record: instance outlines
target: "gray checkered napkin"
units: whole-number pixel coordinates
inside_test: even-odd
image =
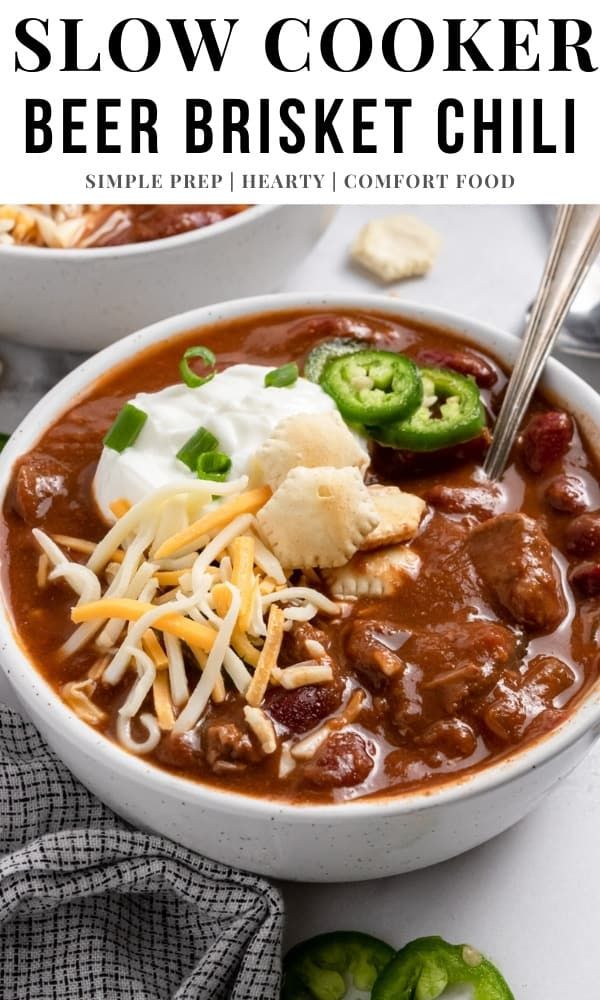
[[[36,730],[7,708],[0,705],[0,1000],[232,1000],[274,1000],[279,996],[282,901],[273,887],[259,878],[219,865],[163,839],[131,829],[80,785],[42,742]]]

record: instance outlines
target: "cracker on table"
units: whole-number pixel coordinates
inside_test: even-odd
[[[354,259],[382,281],[391,282],[426,274],[435,262],[441,243],[441,238],[436,231],[416,217],[408,215],[393,215],[371,220],[360,231],[351,249],[351,254]]]

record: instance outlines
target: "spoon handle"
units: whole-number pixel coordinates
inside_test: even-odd
[[[513,370],[495,428],[493,441],[485,462],[484,471],[492,481],[501,478],[521,422],[570,305],[592,265],[600,247],[600,205],[564,205],[559,207],[548,257],[536,300],[529,319],[518,358]]]

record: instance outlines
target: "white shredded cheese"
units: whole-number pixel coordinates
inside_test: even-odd
[[[246,705],[244,708],[244,717],[249,727],[253,732],[259,741],[263,752],[267,755],[274,753],[277,748],[277,739],[274,727],[272,722],[261,708]]]
[[[262,596],[262,601],[263,611],[275,602],[285,602],[302,601],[310,603],[320,610],[332,616],[337,616],[339,612],[338,604],[332,601],[315,589],[306,587],[291,587]]]
[[[123,716],[119,715],[117,719],[117,736],[120,743],[129,751],[141,755],[148,754],[154,750],[160,741],[161,737],[161,732],[155,717],[149,713],[145,713],[140,716],[140,721],[145,727],[148,733],[148,738],[144,741],[139,743],[134,740],[131,734],[131,718],[127,718]]]
[[[130,657],[134,660],[138,673],[138,678],[130,691],[126,700],[119,710],[119,715],[125,718],[134,718],[141,708],[146,697],[152,688],[156,675],[156,667],[150,656],[142,650],[133,646],[126,647]]]
[[[186,732],[195,726],[204,711],[221,670],[223,662],[239,613],[241,602],[239,590],[231,584],[225,584],[231,592],[231,600],[229,608],[222,625],[209,654],[206,666],[198,683],[187,704],[178,718],[173,729],[174,733]]]

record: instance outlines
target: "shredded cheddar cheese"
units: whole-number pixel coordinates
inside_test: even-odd
[[[166,654],[152,629],[149,629],[143,636],[142,641],[145,651],[149,654],[158,670],[162,670],[168,666],[168,658]]]
[[[260,653],[252,681],[246,695],[246,699],[249,705],[256,707],[261,703],[267,688],[272,670],[276,667],[284,632],[284,615],[282,609],[273,604],[270,610],[266,637],[264,645]]]
[[[127,598],[113,599],[108,598],[72,608],[71,617],[74,623],[90,622],[96,619],[119,618],[129,621],[136,621],[153,609],[154,605]],[[215,634],[213,630],[201,624],[190,620],[178,614],[168,614],[154,623],[154,627],[182,639],[191,645],[198,646],[206,651],[210,650],[215,639]]]
[[[245,699],[244,723],[265,754],[273,753],[281,746],[275,728],[261,706],[269,685],[279,685],[291,689],[310,683],[326,683],[333,678],[331,663],[320,644],[314,660],[280,670],[278,659],[285,631],[294,619],[308,621],[318,613],[338,614],[338,605],[311,587],[291,585],[278,560],[254,531],[255,515],[272,495],[268,487],[247,490],[245,480],[236,484],[216,484],[224,498],[216,507],[205,486],[193,482],[186,486],[162,488],[134,506],[118,499],[110,508],[117,521],[99,543],[62,534],[52,538],[36,528],[32,532],[41,550],[38,571],[39,584],[50,586],[55,579],[63,579],[76,592],[70,616],[77,628],[61,648],[65,659],[91,643],[102,652],[85,678],[63,686],[63,697],[82,718],[96,726],[105,720],[105,713],[93,701],[98,683],[117,685],[130,678],[130,686],[118,714],[117,736],[123,746],[137,754],[150,753],[165,732],[172,732],[175,737],[192,729],[203,716],[210,701],[217,705],[225,701],[231,688]],[[90,555],[86,565],[71,559],[64,550]],[[295,759],[288,747],[285,767],[293,768]],[[194,681],[194,660],[200,677]],[[147,710],[149,697],[154,710]]]
[[[131,504],[125,498],[120,498],[110,503],[110,510],[118,520],[125,515],[131,508]]]
[[[166,672],[162,671],[156,674],[153,686],[153,697],[155,713],[158,724],[162,731],[170,731],[173,727],[175,720],[169,686],[168,676]]]
[[[247,632],[250,625],[255,584],[254,571],[255,543],[252,536],[238,536],[231,544],[232,573],[231,582],[239,588],[241,599],[241,607],[237,625],[241,632]]]
[[[225,501],[220,506],[209,512],[185,529],[162,544],[156,553],[156,558],[161,559],[187,548],[205,536],[218,530],[226,525],[239,515],[248,513],[255,514],[270,499],[271,493],[269,487],[260,487]]]

